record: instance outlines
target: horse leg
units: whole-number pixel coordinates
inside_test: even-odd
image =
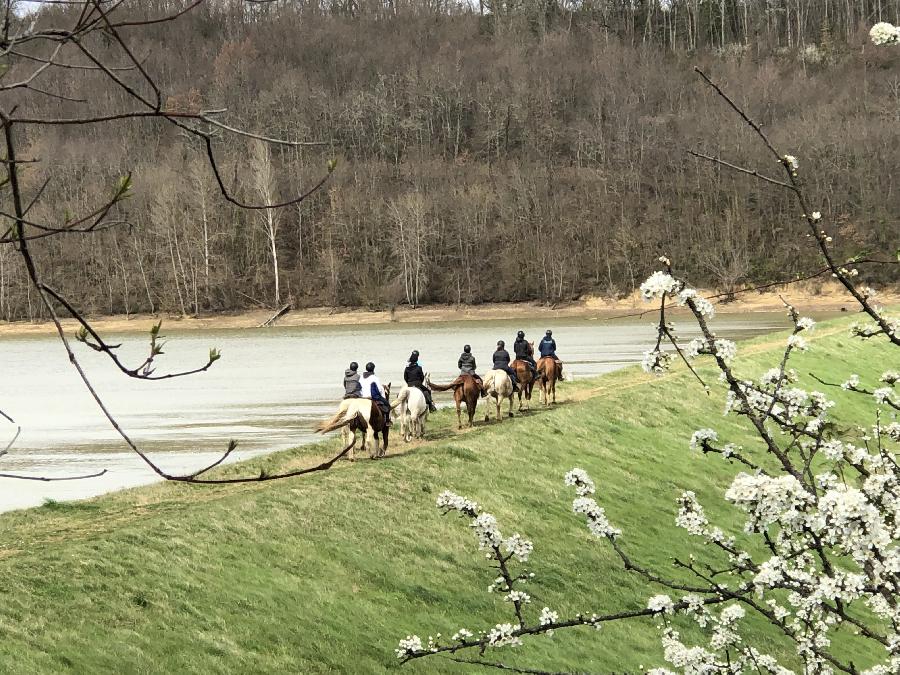
[[[355,437],[355,432],[351,430],[348,426],[342,428],[341,432],[343,447],[347,447]],[[353,462],[354,460],[354,453],[352,447],[347,455],[348,461]]]
[[[458,430],[462,430],[461,415],[461,400],[458,398],[456,398],[455,402],[458,421]],[[468,411],[468,403],[467,405],[467,413]]]
[[[381,457],[385,457],[388,447],[389,427],[385,425],[381,432],[383,444],[378,456]]]

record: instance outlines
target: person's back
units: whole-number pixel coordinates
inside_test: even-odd
[[[529,351],[531,350],[527,340],[523,337],[516,339],[514,343],[514,352],[517,359],[528,361],[530,356]]]
[[[548,332],[541,341],[539,345],[539,350],[541,357],[556,357],[556,345],[555,341],[552,337],[552,333]]]
[[[404,380],[408,386],[420,387],[424,385],[424,379],[425,379],[423,370],[418,363],[409,363],[404,370]]]
[[[493,369],[503,371],[508,375],[513,386],[513,391],[518,391],[518,380],[514,370],[510,366],[510,357],[508,352],[506,351],[504,342],[502,340],[497,342],[497,349],[494,353],[492,359],[493,365]]]
[[[460,356],[458,362],[458,366],[461,374],[476,375],[476,358],[471,354],[471,350],[467,344],[463,352]]]
[[[360,375],[358,372],[358,367],[356,363],[351,363],[350,367],[345,372],[343,383],[345,391],[344,398],[359,398],[361,395],[361,380]]]
[[[499,347],[494,353],[492,359],[494,369],[506,370],[509,367],[510,359],[509,353],[503,347]]]

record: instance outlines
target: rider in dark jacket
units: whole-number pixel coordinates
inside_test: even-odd
[[[517,360],[522,360],[528,363],[532,372],[532,381],[537,380],[538,375],[535,361],[531,353],[532,349],[526,339],[524,331],[519,330],[514,345],[514,351]]]
[[[518,381],[515,372],[509,365],[510,359],[509,353],[505,349],[505,343],[501,339],[497,344],[497,349],[494,353],[492,359],[493,365],[493,369],[503,370],[510,377],[514,391],[518,391]]]
[[[485,396],[482,379],[476,372],[476,362],[475,357],[471,354],[471,345],[465,345],[458,361],[458,367],[460,370],[460,375],[467,374],[472,376],[476,381],[481,390],[481,395]]]
[[[404,380],[408,386],[415,387],[421,390],[425,397],[429,410],[432,412],[437,411],[432,399],[432,393],[425,385],[425,376],[423,370],[418,362],[419,355],[419,351],[413,351],[411,354],[404,372]]]
[[[361,398],[361,386],[360,375],[358,372],[358,364],[355,362],[351,362],[349,369],[345,371],[344,381],[343,382],[345,390],[344,398]]]
[[[556,353],[556,343],[552,336],[552,330],[547,330],[545,335],[539,344],[539,352],[542,358],[545,357],[553,357],[559,366],[559,380],[563,380],[562,373],[562,364]]]

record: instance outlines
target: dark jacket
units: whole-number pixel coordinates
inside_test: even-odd
[[[542,357],[555,356],[556,349],[556,345],[555,340],[544,337],[541,341],[539,345],[539,352]]]
[[[529,360],[530,355],[529,352],[529,345],[527,341],[523,338],[521,339],[516,339],[513,345],[515,354],[517,359],[525,360]]]
[[[509,367],[510,357],[508,352],[504,349],[499,349],[494,352],[492,359],[494,369],[505,369]]]
[[[361,389],[360,374],[356,371],[348,370],[345,371],[344,383],[345,393],[344,398],[360,397],[361,393]]]
[[[404,379],[407,385],[411,386],[422,387],[424,383],[425,376],[422,368],[418,363],[412,364],[413,363],[407,365],[404,371]]]
[[[458,366],[461,372],[475,375],[476,369],[476,361],[474,356],[470,353],[463,352],[459,357]]]

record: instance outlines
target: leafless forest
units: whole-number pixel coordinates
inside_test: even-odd
[[[282,304],[387,307],[400,303],[565,300],[587,292],[615,295],[633,291],[664,252],[696,283],[723,289],[808,274],[821,264],[786,194],[686,154],[690,147],[760,167],[772,161],[697,80],[693,65],[715,75],[781,146],[790,138],[810,139],[791,151],[808,170],[807,189],[834,227],[836,254],[848,258],[871,251],[893,251],[900,240],[900,193],[900,55],[866,45],[868,28],[879,19],[900,23],[899,0],[605,0],[571,4],[542,0],[457,6],[435,0],[238,3],[222,0],[203,4],[177,20],[143,27],[133,48],[168,96],[167,111],[227,109],[218,119],[262,135],[310,142],[300,147],[265,144],[223,133],[214,146],[225,180],[239,198],[267,204],[300,192],[321,179],[333,159],[337,167],[324,187],[299,205],[284,209],[242,210],[222,198],[198,140],[163,122],[29,126],[23,188],[34,200],[31,219],[59,223],[112,195],[130,173],[131,197],[115,204],[113,218],[127,223],[89,236],[50,237],[30,245],[49,282],[93,313],[176,312],[186,314]],[[131,108],[127,95],[99,87],[100,73],[74,68],[49,70],[28,90],[15,91],[20,118],[77,118],[82,98],[113,113]],[[15,250],[0,246],[0,319],[39,318],[42,310]],[[8,82],[33,69],[38,47],[23,43],[6,48],[0,74]],[[189,2],[144,0],[129,3],[136,16],[170,15]],[[72,8],[60,3],[11,21],[64,24]],[[893,281],[897,266],[869,266],[860,271],[873,285]],[[89,37],[97,54],[109,48],[100,32]]]

